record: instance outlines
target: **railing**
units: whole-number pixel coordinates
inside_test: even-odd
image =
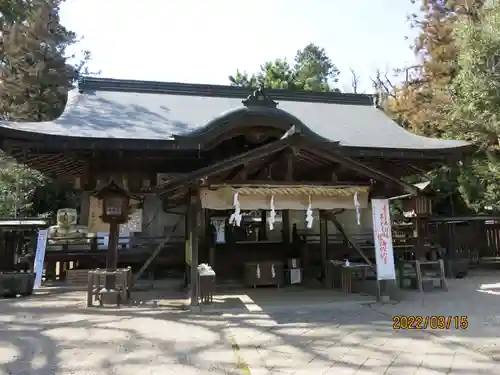
[[[500,216],[469,216],[467,217],[437,217],[429,219],[427,240],[433,245],[438,245],[447,250],[447,254],[452,258],[467,258],[474,262],[500,261]],[[415,245],[415,240],[412,235],[412,231],[394,228],[392,233],[394,250],[398,253],[411,252]],[[368,257],[373,257],[373,234],[370,230],[363,233],[350,235],[351,237],[360,248],[365,251]],[[356,254],[348,248],[343,237],[339,234],[328,234],[328,248],[338,252],[344,251],[348,254]],[[316,233],[299,233],[299,236],[309,244],[316,246],[320,241],[320,235]]]
[[[474,261],[500,260],[500,216],[472,216],[470,217],[453,217],[433,218],[429,219],[429,238],[434,245],[438,245],[447,250],[448,255],[458,258],[468,258]],[[58,252],[71,254],[100,253],[105,254],[107,248],[105,236],[90,238],[70,239],[61,237],[57,238],[50,238],[46,252],[56,255]],[[119,252],[123,254],[132,254],[147,253],[153,251],[157,245],[165,240],[165,236],[150,237],[138,234],[126,236],[121,236],[119,243]],[[412,252],[415,242],[411,231],[394,229],[393,238],[394,249],[396,253]],[[340,258],[346,254],[356,256],[356,251],[348,246],[341,234],[328,234],[328,252]],[[373,258],[374,241],[371,229],[361,233],[351,235],[351,239],[364,251],[369,258]],[[318,233],[309,233],[302,231],[297,234],[313,248],[319,248],[320,237]],[[184,245],[184,235],[172,236],[163,248],[175,248],[182,249]]]
[[[47,252],[93,252],[106,251],[108,248],[108,238],[104,236],[95,236],[97,237],[85,238],[79,238],[69,239],[66,237],[53,237],[48,240],[47,248]],[[160,244],[165,240],[164,236],[151,237],[136,235],[129,235],[127,236],[120,236],[118,243],[118,250],[121,252],[146,252],[152,249],[156,246]],[[185,241],[183,236],[172,236],[169,242],[165,244],[165,247],[180,245]]]

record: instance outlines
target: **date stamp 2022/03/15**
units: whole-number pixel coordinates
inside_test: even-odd
[[[415,315],[417,316],[405,315],[396,315],[392,317],[393,330],[419,330],[423,329],[444,330],[448,330],[452,329],[457,330],[463,330],[467,329],[469,325],[467,316],[463,315],[463,316],[458,315],[450,316],[441,315],[427,316]]]

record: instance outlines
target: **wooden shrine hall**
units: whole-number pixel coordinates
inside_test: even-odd
[[[32,123],[0,122],[0,148],[17,160],[55,179],[72,182],[82,193],[81,209],[78,215],[78,226],[85,234],[79,243],[73,239],[59,246],[54,239],[47,248],[46,263],[71,260],[83,268],[103,267],[106,244],[89,240],[110,229],[99,220],[98,203],[91,192],[111,179],[118,182],[136,197],[133,219],[121,228],[118,261],[137,270],[147,261],[147,267],[160,274],[163,269],[182,269],[185,262],[195,265],[202,263],[211,264],[219,279],[242,279],[246,269],[258,267],[263,274],[271,263],[273,273],[293,265],[288,264],[290,260],[298,259],[307,276],[309,269],[324,269],[327,261],[348,259],[373,262],[373,251],[364,254],[353,250],[346,239],[337,240],[339,234],[348,234],[352,239],[368,233],[373,239],[370,200],[418,193],[418,188],[403,181],[403,177],[429,170],[439,165],[455,163],[472,151],[472,146],[462,141],[427,138],[410,133],[391,120],[378,106],[377,97],[363,94],[323,93],[277,90],[250,90],[245,88],[211,85],[151,82],[81,77],[77,87],[69,92],[66,108],[60,117],[50,122]],[[250,285],[256,281],[245,280]]]

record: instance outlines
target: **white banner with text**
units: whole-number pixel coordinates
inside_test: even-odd
[[[395,280],[396,278],[393,248],[391,223],[388,199],[372,199],[371,202],[372,206],[373,224],[377,277],[378,280]]]

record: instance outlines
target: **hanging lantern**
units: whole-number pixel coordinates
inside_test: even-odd
[[[117,223],[121,224],[128,221],[130,195],[127,190],[119,185],[112,179],[108,184],[94,193],[96,197],[102,200],[103,204],[102,221],[106,223]]]

